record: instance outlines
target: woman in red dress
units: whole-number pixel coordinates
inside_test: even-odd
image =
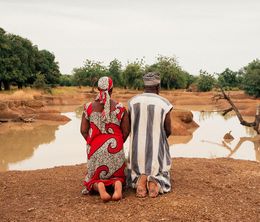
[[[128,136],[130,130],[128,113],[122,104],[116,102],[110,98],[112,93],[113,85],[112,79],[108,77],[101,77],[98,82],[98,87],[99,93],[95,101],[89,103],[84,106],[84,111],[82,115],[81,128],[81,133],[86,140],[87,144],[87,174],[84,183],[87,193],[94,190],[99,192],[100,196],[103,201],[108,201],[111,199],[116,201],[122,199],[122,186],[125,182],[125,156],[123,148],[123,145]],[[114,192],[112,196],[108,193],[106,187],[114,187]]]

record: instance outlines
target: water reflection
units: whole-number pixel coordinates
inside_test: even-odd
[[[192,139],[188,143],[184,144],[175,144],[171,146],[171,153],[172,157],[202,157],[206,158],[227,157],[233,157],[231,158],[259,161],[259,147],[260,139],[252,128],[246,127],[241,125],[238,120],[236,116],[228,115],[228,117],[223,117],[220,113],[212,112],[193,112],[195,122],[197,122],[200,126],[193,134]],[[223,140],[223,136],[231,130],[233,137],[234,135],[234,140],[228,142]]]
[[[36,150],[40,144],[48,144],[55,140],[55,132],[59,127],[55,125],[42,125],[40,126],[30,128],[32,129],[21,130],[21,129],[17,130],[9,131],[7,135],[5,134],[0,134],[0,139],[1,143],[0,150],[0,171],[4,171],[8,169],[8,164],[15,163],[29,158],[33,156],[34,150]]]
[[[25,158],[21,157],[15,161],[11,161],[4,163],[7,165],[6,170],[27,170],[47,168],[56,166],[67,165],[71,165],[86,162],[86,157],[85,142],[80,133],[79,129],[80,123],[80,119],[76,117],[76,112],[63,113],[67,116],[73,121],[71,121],[64,125],[54,126],[45,126],[45,133],[41,132],[32,140],[38,141],[36,145],[32,149],[30,158],[26,157]],[[23,149],[26,149],[26,140],[30,140],[35,135],[28,132],[24,132],[24,142],[25,144]],[[53,138],[50,142],[47,138]],[[11,155],[17,155],[14,151]],[[47,139],[49,142],[47,145],[46,141]],[[14,137],[11,139],[15,141]]]
[[[71,165],[86,162],[85,142],[79,131],[82,112],[82,105],[73,112],[64,113],[72,120],[64,125],[42,125],[28,130],[10,131],[5,134],[0,134],[0,171],[11,170],[25,170],[38,169],[64,165]],[[193,112],[194,119],[200,126],[191,136],[181,137],[170,137],[169,142],[171,145],[170,151],[172,157],[202,157],[207,158],[224,157],[260,161],[260,136],[255,134],[252,129],[241,125],[235,116],[230,116],[226,119],[218,113],[210,112]],[[234,141],[224,141],[223,136],[230,131],[234,138]],[[128,149],[128,140],[125,144],[125,148],[126,154]]]
[[[227,157],[229,158],[235,155],[237,151],[238,151],[243,143],[248,141],[253,143],[254,144],[254,148],[255,152],[256,160],[260,162],[260,135],[256,135],[255,137],[241,137],[239,141],[236,146],[232,149],[229,145],[228,142],[224,141],[223,142],[223,146],[226,148],[230,151],[230,153]]]

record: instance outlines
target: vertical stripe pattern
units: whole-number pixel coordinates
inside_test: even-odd
[[[171,165],[171,161],[168,142],[164,128],[164,122],[166,114],[172,109],[172,106],[168,100],[156,94],[150,93],[143,93],[143,94],[133,97],[128,104],[131,120],[131,128],[128,165],[128,171],[130,174],[131,185],[135,188],[137,179],[141,174],[145,174],[148,176],[148,180],[157,180],[161,186],[160,192],[162,193],[171,191],[170,176],[169,172]]]

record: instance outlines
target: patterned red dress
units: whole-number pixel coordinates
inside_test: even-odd
[[[123,183],[125,182],[125,156],[123,148],[123,135],[120,127],[121,121],[125,111],[125,108],[119,103],[116,105],[115,110],[110,111],[110,122],[106,123],[106,122],[102,120],[102,112],[96,112],[92,110],[92,103],[87,103],[84,107],[85,118],[89,121],[90,125],[89,131],[86,139],[87,145],[87,173],[84,184],[89,192],[93,189],[93,184],[97,182],[103,182],[107,186],[112,185],[117,179]]]

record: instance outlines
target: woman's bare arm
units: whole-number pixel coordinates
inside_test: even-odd
[[[120,127],[122,131],[123,137],[124,142],[125,142],[130,132],[130,126],[129,115],[127,111],[125,111],[123,117],[121,121],[121,123]]]
[[[86,139],[89,129],[89,121],[85,118],[85,114],[84,111],[82,115],[81,124],[80,131],[83,137]]]

